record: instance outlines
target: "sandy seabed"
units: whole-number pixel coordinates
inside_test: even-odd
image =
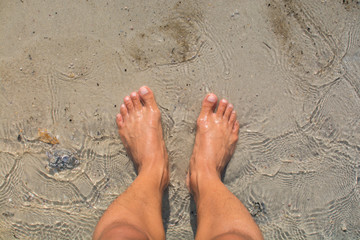
[[[128,187],[136,175],[116,132],[115,117],[124,96],[144,85],[151,86],[161,108],[165,139],[170,157],[171,183],[163,199],[163,219],[168,239],[193,239],[196,231],[196,212],[194,204],[186,189],[184,181],[195,135],[195,124],[202,98],[210,91],[234,104],[241,125],[240,136],[236,152],[226,171],[224,183],[247,207],[260,227],[266,239],[360,239],[360,2],[355,0],[249,0],[237,1],[153,0],[149,1],[81,0],[0,0],[0,239],[89,239],[98,220],[109,204]],[[53,161],[56,154],[72,159],[71,164],[60,165]]]

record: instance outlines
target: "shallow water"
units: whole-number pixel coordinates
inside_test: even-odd
[[[195,124],[202,98],[210,91],[234,104],[241,125],[240,138],[236,152],[226,171],[224,183],[247,207],[260,227],[266,239],[360,239],[360,233],[360,15],[360,1],[325,0],[227,1],[154,1],[80,1],[0,0],[0,7],[0,239],[89,239],[99,218],[112,200],[126,189],[136,176],[135,172],[117,135],[114,119],[124,96],[144,85],[152,87],[161,109],[165,138],[170,157],[171,184],[165,194],[163,216],[168,239],[192,239],[196,230],[196,210],[184,184],[185,175],[195,136]],[[56,151],[74,154],[80,165],[59,170],[49,167],[49,153]],[[56,138],[60,142],[54,146],[50,142]],[[40,136],[46,130],[48,137]]]

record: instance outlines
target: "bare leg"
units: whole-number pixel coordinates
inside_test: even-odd
[[[236,120],[236,115],[232,105],[224,99],[220,101],[218,109],[215,114],[214,111],[217,101],[217,97],[213,94],[209,94],[204,99],[201,112],[197,122],[197,131],[194,149],[190,162],[189,173],[187,179],[187,184],[194,197],[197,209],[197,219],[198,225],[196,239],[263,239],[262,235],[258,227],[245,207],[225,186],[221,181],[221,173],[233,154],[238,137],[239,124]]]
[[[163,192],[169,182],[168,165],[168,157],[163,139],[160,117],[160,112],[156,104],[152,91],[147,87],[143,87],[137,92],[130,93],[132,94],[124,98],[124,103],[120,109],[121,114],[117,115],[118,132],[125,147],[126,147],[138,169],[138,176],[129,188],[112,203],[101,218],[96,227],[93,237],[94,240],[103,239],[165,239],[165,235],[161,215],[161,207]]]

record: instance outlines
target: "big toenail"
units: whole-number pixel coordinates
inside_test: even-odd
[[[141,87],[140,90],[141,95],[144,95],[148,93],[148,89],[145,87]]]
[[[209,95],[207,99],[208,101],[213,103],[216,102],[216,97],[212,94],[210,95]]]

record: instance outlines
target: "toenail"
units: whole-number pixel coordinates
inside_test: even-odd
[[[216,102],[216,98],[215,95],[211,94],[210,94],[207,99],[209,102],[215,103]]]
[[[136,93],[134,91],[132,94],[131,92],[131,97],[135,98],[136,97]]]
[[[127,97],[125,97],[125,101],[130,101],[130,99],[127,95]]]
[[[149,92],[147,88],[145,87],[141,87],[140,90],[141,95],[144,95],[148,93]]]

